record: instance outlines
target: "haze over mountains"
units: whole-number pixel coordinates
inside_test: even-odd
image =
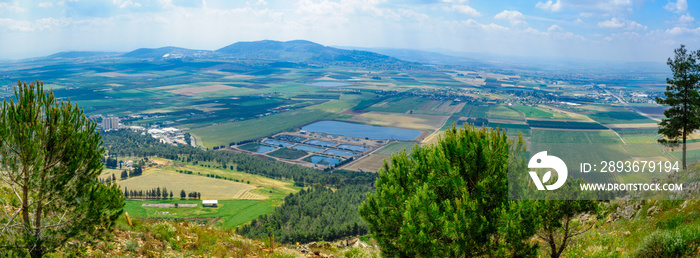
[[[410,69],[424,65],[414,62],[405,61],[389,56],[367,51],[342,49],[325,46],[313,42],[302,40],[296,40],[283,42],[270,40],[249,42],[238,42],[216,50],[196,50],[170,46],[158,48],[142,48],[126,53],[98,52],[83,52],[79,51],[63,52],[45,57],[51,59],[91,58],[117,57],[156,60],[171,60],[176,59],[191,60],[195,59],[238,60],[248,60],[282,62],[300,63],[316,65],[335,65],[393,69]]]
[[[62,52],[41,58],[29,59],[39,61],[45,60],[118,58],[141,59],[152,61],[226,61],[245,61],[277,63],[282,66],[306,65],[363,67],[367,68],[405,70],[420,69],[432,69],[432,65],[465,67],[471,69],[495,71],[510,70],[520,73],[526,72],[546,71],[550,73],[570,73],[596,75],[625,74],[654,74],[654,76],[667,76],[668,70],[664,63],[606,63],[582,60],[556,60],[544,58],[523,58],[472,53],[462,53],[405,49],[379,48],[362,48],[347,46],[327,46],[304,40],[280,41],[262,40],[247,42],[237,42],[216,50],[198,50],[170,46],[158,48],[141,48],[126,53],[112,52],[76,51]]]

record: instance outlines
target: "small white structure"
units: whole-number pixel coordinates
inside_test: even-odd
[[[202,206],[205,207],[218,207],[218,201],[216,200],[202,200]]]

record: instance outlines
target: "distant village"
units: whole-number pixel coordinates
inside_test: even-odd
[[[151,125],[149,129],[142,126],[126,126],[120,123],[120,118],[112,115],[109,115],[105,117],[101,115],[94,115],[89,118],[94,119],[102,118],[102,122],[98,124],[98,129],[105,131],[124,129],[128,129],[136,131],[141,131],[150,135],[154,138],[160,140],[162,143],[174,145],[190,145],[196,148],[196,142],[195,138],[183,132],[179,129],[172,127],[161,127],[157,125]],[[191,139],[186,139],[188,137]]]

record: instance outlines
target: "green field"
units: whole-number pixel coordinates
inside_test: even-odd
[[[400,113],[405,113],[410,111],[408,110],[412,110],[415,112],[419,109],[424,105],[430,101],[422,98],[390,98],[386,100],[373,105],[364,110],[373,111],[387,112]]]
[[[527,106],[516,105],[510,107],[523,113],[526,117],[531,118],[554,118],[554,114],[550,112],[545,111],[539,108]]]
[[[405,150],[409,155],[412,151],[412,149],[416,144],[417,143],[407,142],[393,142],[383,147],[375,152],[375,153],[380,154],[391,155],[391,154],[400,152]]]
[[[598,112],[594,114],[587,115],[592,119],[604,124],[618,124],[641,123],[656,123],[655,121],[642,116],[635,112],[627,111],[608,111],[606,112]]]
[[[653,143],[658,135],[658,129],[652,128],[650,129],[615,129],[615,133],[616,132],[623,138],[626,143]]]
[[[202,207],[200,200],[127,200],[124,209],[131,217],[146,218],[171,219],[186,218],[208,218],[223,217],[216,224],[225,228],[234,228],[239,225],[244,224],[262,215],[269,214],[279,203],[279,201],[271,200],[218,200],[219,207]],[[198,204],[197,208],[171,208],[141,207],[143,203],[191,203]]]
[[[221,146],[225,146],[231,143],[260,138],[284,131],[309,123],[319,120],[328,119],[334,115],[318,109],[301,109],[299,110],[291,111],[255,119],[237,122],[232,122],[209,126],[192,130],[191,133],[202,139],[204,145],[208,147]]]
[[[549,155],[553,155],[558,157],[564,161],[570,171],[578,171],[581,163],[587,163],[596,164],[602,161],[626,161],[632,158],[624,149],[618,136],[611,131],[569,131],[543,130],[533,129],[531,140],[531,154],[542,151],[547,151]]]
[[[489,119],[496,119],[515,120],[524,121],[524,117],[521,113],[506,106],[500,105],[496,106],[491,106],[488,111],[487,115]]]
[[[532,129],[532,142],[535,143],[622,143],[619,137],[613,132],[609,130],[589,131],[573,131],[551,130]]]

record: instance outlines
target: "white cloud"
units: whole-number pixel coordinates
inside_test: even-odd
[[[470,2],[467,0],[442,0],[442,2],[447,3],[453,3],[462,4]]]
[[[674,12],[681,13],[686,11],[688,7],[687,2],[686,0],[677,0],[677,2],[673,3],[674,2],[669,2],[668,4],[664,6],[664,9]]]
[[[623,18],[618,18],[614,17],[610,20],[602,21],[598,23],[598,27],[605,28],[611,28],[616,29],[623,28],[629,30],[643,29],[646,30],[648,26],[644,26],[634,21],[627,20]]]
[[[66,25],[70,23],[70,21],[62,19],[60,20],[52,18],[44,18],[36,20],[33,22],[22,20],[18,20],[7,18],[0,18],[0,30],[3,30],[19,32],[27,32],[42,31],[51,29],[55,27],[60,26]]]
[[[481,16],[481,14],[475,9],[467,5],[454,5],[450,8],[454,11],[464,14],[472,16]]]
[[[518,11],[512,10],[514,11],[506,10],[505,10],[500,13],[499,13],[493,17],[496,19],[503,20],[508,20],[511,24],[515,26],[520,25],[526,25],[525,18],[523,14]]]
[[[538,2],[536,5],[536,7],[544,10],[549,10],[555,12],[560,11],[562,6],[561,4],[561,0],[557,0],[556,2],[551,1],[553,0],[549,0],[546,2]]]
[[[690,29],[685,27],[675,27],[671,29],[667,29],[665,32],[670,35],[674,36],[686,34],[691,34],[700,35],[700,27],[694,29]]]
[[[129,0],[113,0],[113,3],[121,8],[134,7],[141,7],[141,4],[139,3],[134,3],[133,1]]]
[[[460,24],[465,26],[479,28],[488,31],[504,31],[509,29],[507,28],[493,23],[486,25],[488,24],[482,24],[472,19],[467,19],[469,20],[462,21]]]
[[[38,2],[38,7],[42,8],[46,8],[51,7],[53,6],[53,2],[40,2],[39,4]]]
[[[694,21],[694,18],[689,14],[685,14],[683,15],[679,18],[679,22],[682,23],[689,23]]]
[[[5,10],[16,13],[22,13],[27,11],[28,10],[24,8],[19,5],[19,2],[13,2],[12,4],[5,2],[0,2],[0,14],[4,13]]]

